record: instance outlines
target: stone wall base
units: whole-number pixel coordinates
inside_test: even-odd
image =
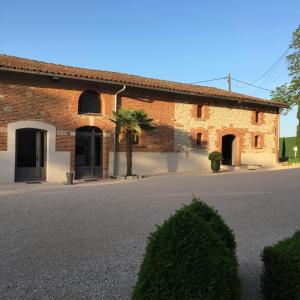
[[[133,173],[141,175],[149,175],[166,173],[171,172],[181,172],[199,170],[208,170],[210,167],[210,162],[208,159],[208,153],[204,150],[200,151],[174,152],[133,152]],[[124,175],[126,172],[126,156],[125,152],[119,152],[119,175]],[[110,152],[110,162],[109,175],[113,175],[113,152]]]

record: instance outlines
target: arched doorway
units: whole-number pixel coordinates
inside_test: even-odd
[[[76,138],[75,161],[75,179],[86,178],[98,178],[102,176],[102,139],[102,131],[98,128],[90,126],[86,126],[76,129]]]
[[[47,140],[46,135],[46,131],[38,129],[30,128],[26,128],[22,129],[16,129],[16,150],[15,177],[15,181],[33,181],[46,180],[46,154],[47,145],[46,147]]]
[[[227,165],[231,165],[235,164],[235,150],[236,152],[235,145],[235,140],[236,140],[235,136],[231,134],[227,134],[222,137],[222,164]]]

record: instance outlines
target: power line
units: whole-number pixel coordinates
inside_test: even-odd
[[[285,62],[284,60],[280,60],[282,61],[278,62],[276,66],[260,81],[259,85],[263,86],[267,86],[276,76],[277,78],[278,73],[282,73],[283,70],[286,69]]]
[[[271,92],[272,90],[259,86],[254,84],[263,78],[270,72],[275,70],[278,66],[278,65],[286,55],[289,50],[290,50],[290,45],[275,62],[260,76],[257,79],[250,83],[239,80],[238,79],[230,78],[230,75],[223,77],[206,80],[190,83],[191,84],[196,84],[214,81],[227,79],[229,86],[229,90],[231,90],[230,86],[231,84],[231,80],[241,83],[247,86],[251,86],[257,89],[259,89]],[[273,79],[274,79],[274,71],[272,75],[271,73],[271,76],[266,76],[270,78],[265,78],[263,82],[267,82]],[[238,88],[245,88],[242,86],[235,86]],[[278,77],[276,77],[276,80],[278,80]],[[274,70],[272,69],[275,68]]]
[[[189,84],[195,84],[207,82],[219,80],[223,79],[227,79],[229,77],[226,76],[224,77],[223,77],[212,79],[200,81],[191,83]]]
[[[287,71],[285,67],[284,69],[278,70],[280,71],[275,73],[270,77],[269,78],[266,83],[262,84],[265,85],[263,86],[269,89],[273,89],[276,82],[278,82],[282,77],[283,73],[285,73]],[[256,91],[257,89],[256,87],[256,89],[254,88]],[[260,92],[262,92],[261,90]]]
[[[251,83],[253,84],[260,80],[262,78],[270,71],[275,67],[275,64],[276,66],[278,62],[279,63],[282,59],[283,58],[284,58],[286,54],[290,49],[290,45],[284,52],[266,71],[254,81]]]
[[[270,92],[273,90],[268,89],[255,85],[254,85],[250,83],[245,82],[237,79],[232,78],[232,80],[236,81],[240,83],[246,84],[246,85],[254,87],[268,91],[270,91]]]
[[[214,81],[220,80],[224,80],[224,79],[228,80],[229,88],[230,89],[231,80],[233,80],[240,83],[260,89],[265,90],[271,92],[272,90],[259,86],[255,85],[254,84],[243,81],[230,77],[230,75],[227,76],[213,79],[212,79],[200,81],[192,83],[189,84],[195,84]]]
[[[280,64],[282,63],[282,59],[286,56],[287,52],[291,49],[290,46],[280,55],[280,56],[264,73],[255,80],[250,83],[253,84],[259,81],[260,79],[264,78],[260,85],[265,85],[266,83],[274,78],[274,74],[276,77],[275,71],[279,65]],[[245,88],[245,86],[236,86],[234,87],[241,88]],[[264,77],[268,74],[268,75],[265,79]],[[249,86],[249,84],[245,84],[248,86]],[[269,73],[270,72],[272,73]]]
[[[268,88],[267,87],[268,83],[274,79],[280,71],[280,74],[283,68],[286,68],[284,62],[284,60],[282,60],[275,65],[264,77],[265,78],[261,78],[258,85],[261,86]],[[241,88],[245,88],[249,86],[247,85],[241,84],[236,86],[236,87]],[[251,81],[249,83],[253,84],[257,81]],[[256,90],[256,88],[253,88],[253,90]]]
[[[286,70],[281,70],[280,74],[279,72],[278,75],[277,74],[276,78],[274,78],[274,79],[269,86],[271,87],[280,79],[282,75]]]

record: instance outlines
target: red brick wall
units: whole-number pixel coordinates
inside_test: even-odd
[[[102,91],[95,85],[88,84],[77,87],[73,84],[61,82],[57,83],[45,80],[38,79],[32,76],[28,77],[11,78],[8,76],[0,76],[0,128],[5,129],[9,123],[19,121],[29,120],[32,121],[39,121],[51,124],[57,128],[56,147],[57,151],[71,151],[71,170],[75,167],[74,161],[75,151],[75,137],[74,133],[76,129],[82,126],[95,126],[106,132],[112,132],[114,127],[110,120],[113,103],[113,96],[109,94],[101,94],[102,109],[103,115],[96,116],[78,115],[78,99],[83,90],[88,89],[92,89],[98,92]],[[0,150],[7,150],[7,137],[6,133],[0,132]],[[108,160],[104,159],[104,164],[108,164]],[[104,169],[108,169],[108,165],[104,165]],[[106,144],[111,146],[111,142]]]
[[[70,151],[71,155],[71,169],[74,170],[75,166],[75,133],[76,129],[82,126],[95,126],[108,133],[104,138],[103,157],[104,169],[108,175],[109,151],[113,151],[113,135],[114,125],[110,120],[114,106],[114,93],[119,90],[121,86],[105,86],[93,83],[85,83],[62,79],[57,82],[52,81],[48,78],[39,76],[21,75],[5,72],[0,74],[0,150],[7,151],[7,139],[6,128],[8,123],[27,120],[34,121],[39,121],[51,124],[57,128],[56,147],[56,151]],[[140,145],[134,146],[134,151],[173,151],[174,136],[173,129],[174,101],[165,96],[163,99],[159,100],[156,94],[151,95],[143,95],[144,99],[135,97],[141,91],[126,91],[127,95],[120,97],[123,106],[136,109],[144,109],[154,121],[157,125],[157,129],[148,133],[143,133]],[[102,115],[78,115],[78,101],[82,92],[88,89],[92,89],[100,94],[102,106]],[[120,151],[125,151],[122,147]]]
[[[103,162],[105,172],[108,174],[109,162],[109,151],[113,151],[113,137],[114,125],[110,120],[114,106],[114,95],[122,86],[105,85],[96,83],[63,79],[53,82],[49,77],[25,75],[11,72],[0,72],[0,150],[5,151],[7,147],[7,137],[6,128],[8,123],[27,120],[45,122],[53,125],[57,128],[56,151],[71,151],[71,170],[75,167],[75,130],[82,126],[95,126],[104,131]],[[235,134],[238,140],[238,145],[236,161],[240,162],[242,153],[249,150],[245,142],[245,135],[255,133],[263,135],[262,129],[270,135],[267,119],[270,114],[277,115],[277,111],[265,112],[264,108],[260,108],[261,114],[259,124],[254,124],[256,106],[251,105],[247,106],[238,104],[234,106],[224,101],[218,101],[211,99],[200,100],[194,97],[176,96],[162,92],[151,92],[140,89],[128,88],[120,95],[119,100],[121,107],[135,109],[143,109],[154,122],[156,130],[142,133],[139,144],[134,146],[134,151],[149,152],[169,152],[174,151],[174,135],[180,134],[182,130],[186,133],[187,144],[194,148],[197,132],[202,132],[203,147],[220,149],[223,134]],[[102,115],[78,115],[78,103],[79,97],[84,90],[94,90],[100,94],[102,105]],[[272,125],[274,133],[271,137],[272,141],[276,141],[276,146],[272,151],[278,151],[277,143],[278,133],[277,123],[278,119],[278,114]],[[197,119],[197,103],[203,104],[203,118]],[[121,141],[120,150],[124,151],[124,145]],[[262,141],[266,138],[262,136]]]
[[[151,95],[146,98],[135,97],[134,95],[127,95],[126,97],[122,97],[122,107],[126,108],[135,109],[142,109],[148,114],[149,118],[152,118],[156,128],[153,131],[143,132],[139,144],[134,146],[134,151],[153,152],[169,152],[174,150],[174,111],[175,107],[174,100],[166,97],[158,99],[157,96],[153,94],[151,98]],[[121,143],[121,151],[124,151],[124,143]]]

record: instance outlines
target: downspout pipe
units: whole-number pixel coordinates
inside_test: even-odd
[[[113,172],[113,176],[118,176],[119,166],[119,155],[117,151],[119,149],[117,149],[118,131],[117,125],[115,123],[114,132],[114,141],[113,145],[114,153]],[[118,95],[124,91],[125,91],[126,87],[126,85],[124,85],[123,88],[116,92],[114,96],[115,100],[114,111],[117,112],[118,108]]]

